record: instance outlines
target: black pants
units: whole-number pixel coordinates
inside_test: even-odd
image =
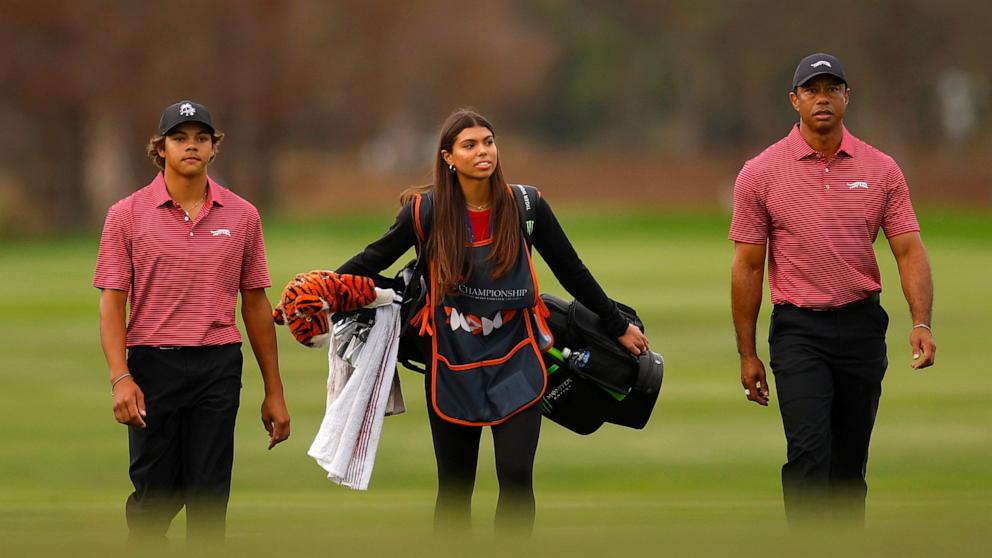
[[[503,532],[529,533],[532,529],[535,513],[535,501],[533,487],[533,471],[542,417],[538,403],[500,424],[492,427],[499,493],[495,522],[496,531]],[[482,427],[463,426],[445,421],[434,412],[431,402],[430,372],[426,376],[427,405],[438,472],[438,490],[435,509],[435,528],[468,529],[471,518],[471,501],[477,469]]]
[[[788,460],[781,470],[786,513],[791,525],[802,524],[813,518],[822,518],[824,512],[837,519],[863,524],[867,489],[865,479],[869,444],[881,392],[881,384],[887,365],[885,335],[889,318],[879,303],[877,294],[864,300],[832,311],[816,311],[778,304],[773,311],[769,335],[770,357],[788,448]]]
[[[129,427],[130,477],[135,488],[126,503],[127,522],[132,539],[151,539],[163,537],[175,515],[185,506],[187,514],[187,537],[211,539],[223,537],[233,461],[235,421],[240,398],[242,359],[241,344],[218,346],[172,348],[134,347],[129,350],[128,359],[129,371],[144,394],[146,407],[146,428]]]

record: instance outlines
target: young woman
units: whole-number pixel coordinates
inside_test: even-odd
[[[517,527],[529,532],[534,520],[533,468],[541,422],[540,402],[547,381],[537,339],[546,328],[543,320],[547,310],[541,301],[515,195],[503,178],[493,126],[480,114],[465,109],[454,112],[443,124],[435,159],[433,184],[403,192],[403,207],[388,232],[336,271],[373,277],[399,259],[411,246],[418,245],[426,258],[429,293],[425,310],[418,315],[420,331],[430,336],[426,383],[427,403],[438,473],[435,526],[468,527],[482,427],[491,426],[500,491],[496,515],[497,531]],[[628,323],[579,259],[547,202],[537,195],[531,242],[569,293],[598,314],[623,346],[636,355],[648,350],[648,342],[639,329]],[[427,228],[422,213],[431,212]]]

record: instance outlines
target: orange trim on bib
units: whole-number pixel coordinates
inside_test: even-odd
[[[494,239],[491,237],[485,240],[474,242],[466,242],[465,245],[467,247],[479,247],[491,244],[494,242]]]
[[[541,367],[544,381],[544,384],[538,396],[534,402],[540,400],[543,396],[547,388],[547,381],[548,379],[547,368],[538,346],[529,320],[528,320],[526,324],[530,340]],[[524,317],[528,318],[529,311],[525,310]]]
[[[521,349],[532,341],[529,339],[524,339],[510,350],[507,355],[498,359],[493,359],[466,364],[456,365],[449,362],[444,356],[439,354],[437,358],[445,363],[447,367],[453,370],[469,370],[486,366],[498,365],[504,363],[515,355]]]
[[[547,337],[550,341],[549,348],[554,347],[554,336],[546,320],[552,314],[541,297],[536,274],[531,255],[529,250],[525,250],[531,272],[534,285],[536,301],[534,305],[536,321],[541,330],[543,336]]]

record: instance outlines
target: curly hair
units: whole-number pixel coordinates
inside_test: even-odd
[[[159,154],[159,150],[164,148],[165,136],[157,134],[151,137],[146,147],[146,153],[148,157],[155,165],[160,170],[164,170],[165,159]],[[212,162],[219,152],[219,147],[225,136],[223,132],[216,130],[211,133],[212,142],[214,149],[213,154],[208,162]]]

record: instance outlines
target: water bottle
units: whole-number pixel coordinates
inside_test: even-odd
[[[567,348],[562,351],[563,357],[567,360],[569,368],[577,372],[581,373],[585,372],[590,363],[591,353],[589,350],[579,350],[573,351]]]

